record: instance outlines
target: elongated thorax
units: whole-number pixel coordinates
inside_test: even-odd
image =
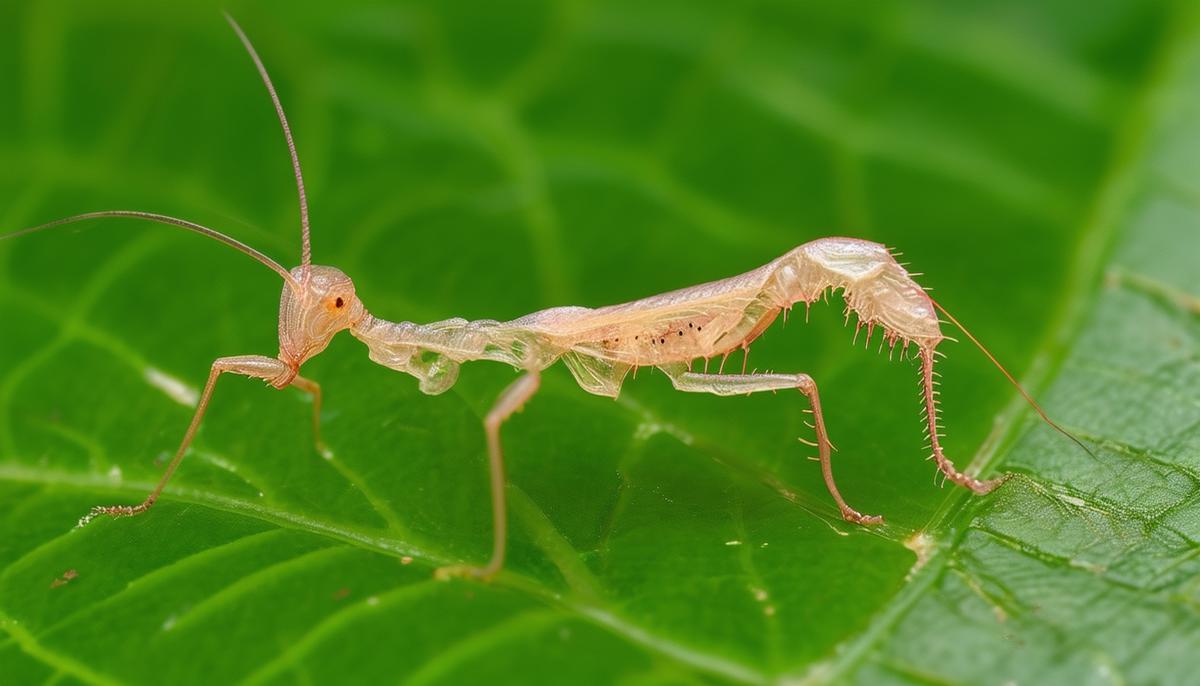
[[[783,312],[799,303],[809,306],[832,290],[842,290],[848,315],[855,314],[858,326],[881,329],[890,343],[916,344],[929,351],[942,339],[932,302],[883,245],[857,239],[829,238],[804,244],[760,268],[735,276],[622,304],[592,309],[574,306],[547,309],[510,321],[452,319],[426,324],[391,322],[365,314],[350,330],[369,347],[372,361],[417,376],[425,393],[443,392],[455,382],[461,362],[487,359],[527,370],[541,370],[561,358],[584,389],[601,395],[616,396],[627,372],[638,367],[675,365],[724,355],[749,346]]]

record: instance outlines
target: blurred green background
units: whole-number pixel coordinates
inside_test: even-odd
[[[944,446],[958,464],[1022,475],[985,500],[937,485],[922,447],[915,367],[851,345],[838,301],[772,330],[754,347],[751,368],[810,372],[821,386],[841,490],[854,507],[889,518],[873,531],[842,524],[798,436],[807,436],[799,394],[724,399],[674,394],[664,376],[644,370],[616,403],[581,392],[561,367],[505,432],[513,506],[510,565],[493,584],[432,581],[435,566],[485,560],[491,537],[481,416],[514,373],[484,364],[466,365],[455,391],[428,399],[410,379],[369,363],[362,345],[344,335],[304,370],[327,390],[323,425],[335,459],[313,452],[304,397],[231,378],[222,382],[194,451],[150,515],[70,529],[91,504],[140,501],[180,438],[212,358],[274,351],[279,278],[243,257],[191,234],[114,220],[0,243],[0,681],[17,684],[302,683],[1171,683],[1198,665],[1183,651],[1198,638],[1197,396],[1196,259],[1194,129],[1200,35],[1191,2],[519,2],[230,3],[272,73],[295,132],[311,203],[315,261],[344,268],[372,312],[387,319],[508,318],[560,304],[599,306],[744,272],[818,236],[851,234],[897,247],[928,287],[1098,453],[1093,459],[1030,418],[1001,376],[967,345],[945,345]],[[220,228],[291,266],[298,260],[298,213],[286,150],[265,91],[215,3],[11,2],[0,6],[0,220],[4,231],[99,208],[169,213]]]

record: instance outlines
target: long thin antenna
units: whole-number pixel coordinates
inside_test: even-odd
[[[970,341],[996,366],[1021,395],[1047,424],[1068,438],[1094,458],[1098,458],[1081,440],[1052,420],[1041,407],[1010,373],[982,343],[948,311],[930,296],[930,300],[936,308],[967,336]]]
[[[66,217],[36,226],[1,235],[0,240],[10,239],[66,224],[102,218],[133,218],[170,225],[190,230],[223,243],[249,256],[275,271],[292,287],[299,288],[299,284],[291,274],[279,264],[261,252],[219,231],[188,221],[164,215],[139,211],[112,210],[92,212]]]
[[[308,208],[300,164],[293,137],[283,108],[274,86],[263,63],[252,44],[240,26],[227,11],[222,13],[235,32],[249,54],[269,93],[285,136],[291,159],[298,191],[302,232],[302,263],[306,280],[311,262],[310,228]]]

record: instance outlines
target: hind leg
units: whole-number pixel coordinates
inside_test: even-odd
[[[940,444],[936,397],[933,376],[933,352],[923,349],[920,354],[922,366],[922,389],[927,426],[933,458],[939,469],[951,482],[967,488],[978,495],[987,494],[1003,482],[1004,478],[988,480],[980,480],[958,471],[954,465],[944,454]]]
[[[847,504],[839,492],[833,477],[830,456],[831,446],[824,423],[817,386],[811,377],[805,374],[760,374],[718,375],[688,372],[684,366],[663,367],[677,390],[687,392],[708,393],[721,396],[739,395],[765,391],[796,389],[806,395],[811,405],[817,439],[818,454],[824,480],[844,519],[857,524],[878,524],[884,522],[881,516],[864,515]]]

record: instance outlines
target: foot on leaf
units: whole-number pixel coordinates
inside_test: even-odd
[[[847,508],[840,512],[845,520],[860,525],[878,525],[884,523],[884,517],[877,515],[864,515],[853,509]]]

